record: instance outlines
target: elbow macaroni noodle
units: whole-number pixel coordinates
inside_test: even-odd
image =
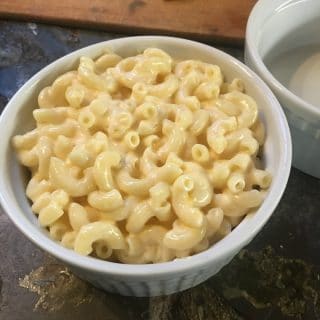
[[[38,216],[40,225],[47,228],[52,238],[81,254],[127,263],[156,263],[188,256],[204,250],[228,234],[251,210],[260,206],[271,183],[271,174],[257,166],[257,158],[265,139],[264,127],[258,116],[258,108],[254,99],[245,93],[245,85],[240,78],[227,82],[218,66],[195,60],[175,61],[163,50],[151,48],[133,57],[123,58],[112,52],[108,51],[96,60],[86,57],[81,57],[78,70],[65,73],[55,80],[52,85],[42,90],[38,98],[39,108],[32,112],[37,124],[35,129],[22,135],[15,136],[13,140],[20,162],[31,170],[32,177],[27,186],[26,193],[32,202],[32,209]]]

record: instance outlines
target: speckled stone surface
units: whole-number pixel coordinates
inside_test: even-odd
[[[0,320],[81,319],[102,319],[117,320],[128,319],[155,320],[159,319],[170,320],[190,319],[194,320],[265,319],[320,319],[320,180],[313,178],[293,169],[283,199],[269,222],[254,240],[227,266],[221,272],[198,287],[170,296],[154,298],[126,298],[100,291],[72,275],[64,266],[41,250],[24,237],[15,227],[0,208]],[[26,80],[47,64],[71,51],[93,43],[121,36],[101,32],[97,32],[23,23],[0,21],[0,110],[2,111],[8,100]],[[242,60],[243,53],[241,49],[221,48]]]

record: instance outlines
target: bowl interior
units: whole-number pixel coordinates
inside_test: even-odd
[[[98,57],[105,48],[110,48],[124,57],[136,54],[149,47],[156,47],[166,50],[172,57],[180,59],[196,59],[219,65],[228,81],[236,77],[244,80],[247,92],[257,101],[261,118],[266,125],[267,137],[264,148],[264,161],[266,169],[272,173],[273,177],[272,185],[266,199],[255,215],[250,215],[229,235],[208,250],[187,259],[188,263],[180,262],[185,259],[165,263],[171,270],[191,267],[197,264],[203,264],[222,256],[226,256],[231,252],[235,253],[240,250],[242,246],[249,242],[269,218],[276,206],[285,188],[291,165],[291,142],[287,122],[278,103],[269,89],[257,76],[241,63],[227,54],[208,46],[186,40],[166,37],[134,37],[118,39],[97,44],[77,51],[56,61],[39,72],[21,88],[8,104],[0,119],[0,134],[2,141],[0,145],[0,197],[4,208],[15,224],[34,242],[57,257],[71,264],[90,269],[106,272],[106,267],[116,273],[134,272],[143,274],[153,272],[165,272],[163,264],[143,266],[123,265],[80,256],[72,251],[64,248],[52,240],[48,238],[44,229],[39,226],[37,219],[31,210],[30,204],[25,195],[26,173],[18,163],[11,142],[12,135],[21,134],[31,129],[34,125],[32,117],[32,110],[37,107],[37,97],[41,89],[51,83],[59,75],[69,70],[76,68],[80,56]]]
[[[260,29],[256,31],[256,40],[259,53],[263,58],[272,51],[276,46],[278,54],[293,50],[300,46],[313,45],[320,45],[320,40],[318,35],[320,24],[320,2],[316,0],[292,0],[288,1],[276,1],[271,5],[269,4],[269,10],[266,10],[267,4],[265,0],[263,6],[259,6],[261,10],[266,9],[265,13],[260,12],[255,15],[256,22]]]
[[[292,29],[282,31],[278,36],[279,38],[270,37],[269,49],[265,42],[260,40],[259,47],[260,53],[267,67],[275,77],[287,88],[301,98],[315,106],[319,106],[320,96],[320,92],[317,85],[320,81],[320,39],[318,35],[320,28],[320,1],[305,1],[291,4],[279,11],[266,23],[266,27],[262,34],[262,39],[268,39],[267,35],[274,31],[274,27],[284,22],[287,27],[287,21],[299,22],[292,26]],[[286,31],[287,33],[281,34]]]
[[[249,36],[261,59],[269,72],[286,88],[301,100],[297,100],[297,103],[304,101],[310,106],[305,106],[306,110],[312,110],[319,107],[320,96],[320,92],[317,85],[320,80],[320,40],[319,36],[320,24],[320,1],[314,0],[297,0],[281,1],[277,0],[271,3],[266,0],[261,0],[256,6],[252,13],[248,24]]]

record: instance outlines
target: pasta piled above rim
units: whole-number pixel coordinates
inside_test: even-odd
[[[188,256],[204,250],[227,235],[243,218],[247,213],[261,205],[272,179],[270,174],[261,168],[259,157],[265,138],[264,126],[258,117],[258,108],[254,99],[245,93],[245,85],[241,79],[225,80],[219,66],[195,60],[176,61],[164,51],[156,48],[149,48],[139,55],[123,58],[109,50],[95,60],[82,56],[77,70],[68,72],[57,78],[52,85],[43,89],[38,98],[38,107],[32,112],[36,122],[36,128],[22,135],[15,136],[13,140],[20,162],[30,169],[32,176],[26,188],[26,194],[32,202],[32,210],[38,217],[40,225],[48,229],[50,236],[66,247],[74,250],[80,254],[126,263],[157,263]]]

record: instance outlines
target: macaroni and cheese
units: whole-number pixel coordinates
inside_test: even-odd
[[[265,129],[258,117],[257,103],[245,91],[245,85],[241,79],[231,79],[228,83],[218,66],[195,60],[176,61],[163,50],[148,47],[143,53],[131,57],[123,58],[108,50],[96,60],[82,56],[77,70],[68,72],[57,78],[52,85],[42,90],[38,98],[39,107],[32,112],[37,125],[35,129],[22,135],[15,136],[13,140],[20,162],[30,169],[32,177],[26,188],[26,195],[32,202],[32,210],[38,216],[39,224],[48,229],[50,236],[65,246],[83,255],[91,255],[104,259],[126,263],[157,263],[188,256],[204,250],[228,234],[250,210],[259,207],[271,182],[271,175],[260,167],[259,154],[264,142]]]

